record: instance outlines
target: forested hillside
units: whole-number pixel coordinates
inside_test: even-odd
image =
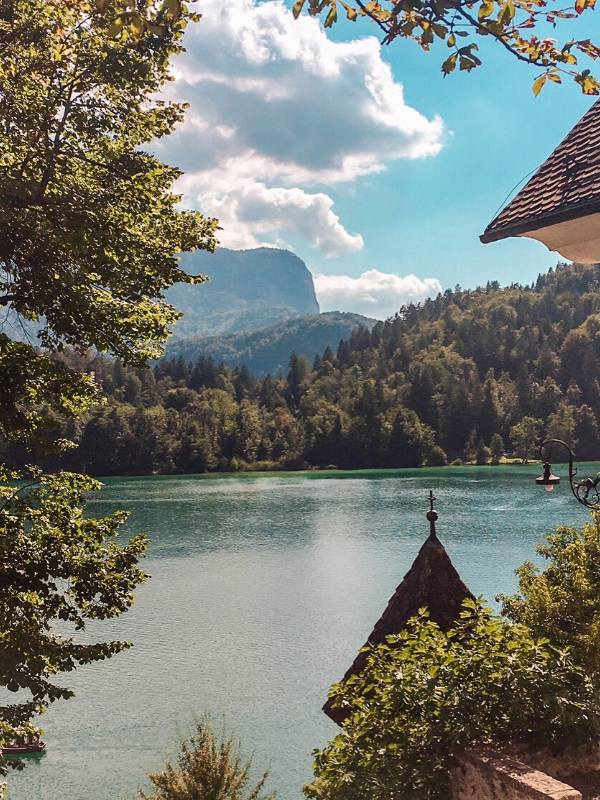
[[[340,340],[348,338],[355,326],[362,325],[371,330],[377,320],[346,312],[326,312],[315,315],[294,317],[278,324],[252,331],[212,337],[176,339],[167,347],[167,357],[181,356],[187,361],[195,362],[202,355],[231,367],[244,366],[255,376],[261,377],[269,373],[278,374],[287,372],[291,352],[304,356],[311,361],[328,347],[336,348]]]
[[[535,286],[501,288],[495,283],[474,291],[451,290],[421,305],[406,307],[392,320],[354,331],[351,337],[310,364],[294,356],[287,377],[255,379],[248,371],[218,366],[206,357],[189,366],[182,358],[162,362],[153,369],[133,370],[100,359],[81,358],[80,368],[95,373],[108,398],[108,404],[91,413],[83,424],[54,420],[55,432],[74,439],[80,446],[66,454],[63,464],[101,474],[163,472],[193,472],[279,465],[284,468],[335,464],[341,467],[393,467],[445,462],[445,457],[484,461],[505,451],[524,457],[534,454],[542,435],[561,437],[575,445],[579,459],[600,458],[600,267],[562,266],[539,278]],[[15,461],[26,457],[13,449],[7,454]]]

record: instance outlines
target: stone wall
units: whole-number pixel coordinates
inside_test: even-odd
[[[600,745],[584,745],[570,750],[568,754],[554,755],[546,751],[527,752],[513,748],[510,754],[520,760],[525,761],[530,764],[535,764],[536,768],[559,780],[563,780],[567,783],[571,783],[570,779],[577,775],[596,773],[600,776]]]
[[[512,756],[487,748],[474,751],[469,751],[460,757],[452,775],[452,800],[582,800],[582,794],[576,789]]]

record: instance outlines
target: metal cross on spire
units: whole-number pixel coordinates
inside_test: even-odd
[[[435,524],[438,518],[438,514],[434,508],[434,503],[435,497],[432,490],[430,490],[429,495],[430,510],[427,513],[426,517],[430,524],[430,533],[429,538],[436,538],[437,536]]]

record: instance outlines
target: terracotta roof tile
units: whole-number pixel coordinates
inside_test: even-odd
[[[546,226],[566,219],[600,210],[600,100],[598,100],[582,118],[523,188],[504,208],[488,226],[480,239],[485,243]]]

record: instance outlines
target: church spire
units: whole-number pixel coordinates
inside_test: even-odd
[[[369,636],[366,644],[381,644],[390,636],[400,633],[411,618],[415,617],[421,608],[427,608],[431,620],[437,623],[442,630],[448,631],[458,619],[464,600],[473,596],[458,574],[437,534],[436,525],[439,516],[433,505],[436,498],[430,490],[429,497],[429,509],[426,516],[430,526],[429,533],[410,569],[404,577]],[[338,724],[342,724],[348,712],[344,709],[334,707],[329,698],[323,707],[324,712]],[[344,679],[363,671],[368,655],[361,650],[346,673]]]

